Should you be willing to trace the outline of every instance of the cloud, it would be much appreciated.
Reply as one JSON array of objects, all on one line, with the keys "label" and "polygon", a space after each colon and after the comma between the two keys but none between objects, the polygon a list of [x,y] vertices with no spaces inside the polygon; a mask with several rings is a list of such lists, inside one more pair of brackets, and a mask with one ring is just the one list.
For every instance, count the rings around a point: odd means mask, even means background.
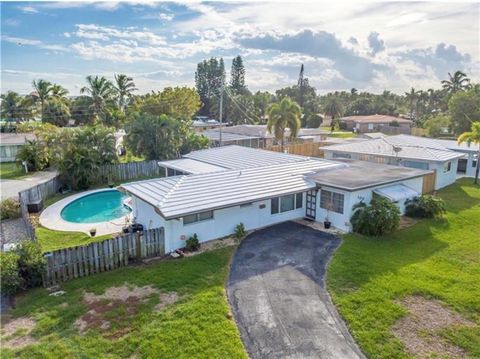
[{"label": "cloud", "polygon": [[8,26],[17,26],[21,23],[20,22],[18,19],[12,18],[8,18],[3,21],[3,25],[4,24]]},{"label": "cloud", "polygon": [[370,60],[359,55],[351,49],[344,47],[340,40],[336,38],[334,34],[324,31],[315,32],[311,30],[307,29],[297,33],[289,34],[266,34],[258,36],[244,37],[237,39],[238,43],[247,48],[267,49],[293,53],[306,54],[318,58],[324,58],[333,61],[333,67],[339,71],[343,77],[354,82],[358,82],[362,83],[369,82],[376,76],[376,72],[385,70],[386,66],[374,63]]},{"label": "cloud", "polygon": [[368,43],[371,50],[372,57],[373,56],[374,56],[378,53],[385,50],[385,45],[383,40],[379,38],[379,33],[375,32],[371,32],[368,37]]},{"label": "cloud", "polygon": [[11,43],[13,43],[19,46],[34,46],[43,49],[54,51],[66,51],[69,50],[65,47],[61,45],[44,43],[43,41],[32,39],[8,36],[9,35],[4,35],[0,38],[4,41]]},{"label": "cloud", "polygon": [[157,13],[147,14],[140,17],[141,19],[154,20],[171,21],[173,20],[175,16],[173,14],[169,13],[165,13],[159,12],[161,13]]},{"label": "cloud", "polygon": [[37,9],[31,6],[22,6],[19,8],[23,13],[28,14],[34,14],[40,12]]},{"label": "cloud", "polygon": [[358,40],[354,37],[353,36],[349,38],[348,41],[350,43],[354,45],[358,45],[359,44]]}]

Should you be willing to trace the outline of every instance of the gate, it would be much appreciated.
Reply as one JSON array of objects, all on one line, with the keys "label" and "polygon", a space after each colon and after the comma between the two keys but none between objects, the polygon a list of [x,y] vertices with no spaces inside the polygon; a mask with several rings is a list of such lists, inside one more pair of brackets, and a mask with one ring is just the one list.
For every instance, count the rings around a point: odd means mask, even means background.
[{"label": "gate", "polygon": [[316,206],[317,190],[311,190],[306,193],[306,212],[305,214],[306,218],[310,219],[315,220],[316,216]]}]

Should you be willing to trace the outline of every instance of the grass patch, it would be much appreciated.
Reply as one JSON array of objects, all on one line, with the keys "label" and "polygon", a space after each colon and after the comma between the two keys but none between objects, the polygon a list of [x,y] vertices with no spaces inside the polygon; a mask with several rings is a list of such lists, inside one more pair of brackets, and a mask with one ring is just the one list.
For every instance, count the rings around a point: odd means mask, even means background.
[{"label": "grass patch", "polygon": [[84,245],[94,242],[98,242],[112,237],[112,235],[108,235],[98,236],[92,237],[84,233],[80,232],[72,232],[56,231],[52,230],[42,227],[38,227],[35,232],[38,240],[42,248],[42,252],[48,252],[60,249]]},{"label": "grass patch", "polygon": [[[11,312],[14,317],[30,316],[37,322],[30,335],[38,341],[23,348],[13,349],[2,348],[2,358],[21,357],[19,358],[51,357],[54,352],[56,357],[66,357],[97,358],[101,357],[118,358],[134,357],[145,358],[247,358],[237,328],[230,316],[224,290],[224,285],[229,269],[229,263],[234,247],[229,247],[178,260],[170,260],[133,267],[127,267],[113,271],[74,280],[60,286],[67,294],[57,297],[50,297],[44,288],[34,289],[18,299],[16,308]],[[159,301],[158,294],[153,294],[149,300],[142,301],[135,313],[131,313],[121,321],[119,317],[127,315],[124,311],[111,307],[115,314],[125,328],[110,328],[111,335],[116,330],[124,330],[125,335],[112,337],[103,332],[91,330],[81,335],[73,322],[87,313],[87,306],[83,299],[84,290],[102,295],[108,288],[125,285],[142,287],[150,286],[164,293],[177,292],[180,299],[159,311],[153,310]]]},{"label": "grass patch", "polygon": [[438,192],[447,204],[447,213],[443,219],[435,220],[422,220],[410,228],[379,238],[370,238],[354,234],[344,235],[344,242],[335,255],[329,268],[328,277],[328,284],[333,300],[360,346],[370,358],[410,358],[402,343],[393,336],[391,328],[396,322],[407,314],[405,309],[396,301],[411,295],[418,295],[439,300],[466,318],[476,323],[476,327],[445,330],[439,335],[462,348],[472,357],[478,357],[480,350],[480,288],[478,284],[480,276],[480,242],[477,235],[480,231],[480,187],[472,184],[472,179],[464,179]]},{"label": "grass patch", "polygon": [[2,162],[4,163],[0,163],[0,178],[3,179],[22,179],[29,176],[32,172],[26,173],[23,167],[17,165],[17,163],[13,162]]}]

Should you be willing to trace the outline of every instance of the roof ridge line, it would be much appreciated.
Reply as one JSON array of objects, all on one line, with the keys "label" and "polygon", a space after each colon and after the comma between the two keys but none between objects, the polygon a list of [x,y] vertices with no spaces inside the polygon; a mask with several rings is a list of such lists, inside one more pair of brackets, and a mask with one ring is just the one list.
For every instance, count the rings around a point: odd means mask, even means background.
[{"label": "roof ridge line", "polygon": [[162,205],[168,198],[171,194],[178,186],[183,180],[186,176],[187,175],[182,175],[180,179],[175,183],[175,185],[170,188],[163,198],[158,204],[158,206]]}]

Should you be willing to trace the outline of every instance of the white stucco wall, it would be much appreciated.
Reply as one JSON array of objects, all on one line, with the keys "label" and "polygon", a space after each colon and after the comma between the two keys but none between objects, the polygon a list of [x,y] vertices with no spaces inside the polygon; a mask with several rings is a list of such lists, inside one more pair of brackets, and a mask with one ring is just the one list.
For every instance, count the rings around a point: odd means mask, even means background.
[{"label": "white stucco wall", "polygon": [[451,168],[449,172],[444,172],[444,163],[447,163],[448,161],[440,163],[432,162],[429,165],[429,170],[436,170],[436,176],[435,189],[437,190],[447,186],[455,182],[457,174],[458,160],[459,159],[451,160]]}]

